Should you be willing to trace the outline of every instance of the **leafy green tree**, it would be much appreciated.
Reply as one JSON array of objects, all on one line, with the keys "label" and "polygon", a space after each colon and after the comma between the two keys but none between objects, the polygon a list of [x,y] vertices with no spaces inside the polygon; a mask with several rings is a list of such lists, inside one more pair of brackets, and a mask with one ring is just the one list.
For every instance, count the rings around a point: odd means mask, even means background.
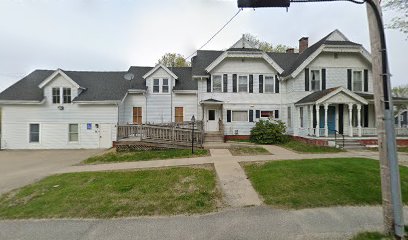
[{"label": "leafy green tree", "polygon": [[190,62],[185,59],[181,54],[173,53],[167,53],[161,57],[158,61],[158,63],[165,65],[167,67],[188,67],[190,66]]},{"label": "leafy green tree", "polygon": [[244,36],[253,46],[258,48],[263,51],[268,52],[286,52],[287,49],[292,47],[290,47],[282,44],[278,44],[274,46],[273,44],[268,42],[259,40],[257,37],[249,33],[245,33]]},{"label": "leafy green tree", "polygon": [[286,132],[286,128],[285,124],[281,121],[277,120],[278,121],[272,121],[260,120],[260,121],[256,123],[255,127],[252,128],[250,134],[250,141],[255,143],[264,144],[275,144],[287,142],[288,138],[285,134]]},{"label": "leafy green tree", "polygon": [[[401,97],[408,98],[408,85],[400,85],[402,86],[393,87],[392,90],[392,95],[395,97]],[[407,109],[407,106],[405,105],[395,105],[395,113],[397,113],[402,110]]]},{"label": "leafy green tree", "polygon": [[391,21],[391,25],[390,23],[387,27],[391,29],[397,29],[406,34],[408,34],[408,1],[406,0],[385,0],[383,6],[385,10],[393,10],[400,13],[402,15],[394,17]]}]

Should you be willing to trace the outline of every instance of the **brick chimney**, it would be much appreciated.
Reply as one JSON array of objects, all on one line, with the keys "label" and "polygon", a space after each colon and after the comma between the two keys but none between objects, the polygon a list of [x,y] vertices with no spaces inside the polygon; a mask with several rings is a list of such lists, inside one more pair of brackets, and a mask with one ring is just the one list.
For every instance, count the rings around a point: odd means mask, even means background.
[{"label": "brick chimney", "polygon": [[286,53],[294,53],[294,48],[288,48],[286,51]]},{"label": "brick chimney", "polygon": [[306,49],[308,48],[308,37],[302,37],[299,41],[299,53],[301,53]]}]

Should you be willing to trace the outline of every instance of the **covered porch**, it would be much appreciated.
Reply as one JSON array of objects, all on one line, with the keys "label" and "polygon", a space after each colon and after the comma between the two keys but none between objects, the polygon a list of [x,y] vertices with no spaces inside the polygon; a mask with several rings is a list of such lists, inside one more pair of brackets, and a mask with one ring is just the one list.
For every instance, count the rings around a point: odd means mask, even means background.
[{"label": "covered porch", "polygon": [[[293,134],[299,136],[319,138],[330,138],[340,134],[346,137],[356,138],[373,137],[377,136],[376,121],[374,105],[373,101],[364,96],[350,91],[341,87],[338,87],[312,93],[299,101],[295,104],[295,108],[299,117],[299,123]],[[408,136],[408,129],[400,127],[396,129],[396,136]]]},{"label": "covered porch", "polygon": [[224,102],[222,101],[210,98],[205,100],[200,101],[200,103],[202,110],[202,120],[204,127],[204,131],[208,133],[218,133],[223,135],[223,108]]}]

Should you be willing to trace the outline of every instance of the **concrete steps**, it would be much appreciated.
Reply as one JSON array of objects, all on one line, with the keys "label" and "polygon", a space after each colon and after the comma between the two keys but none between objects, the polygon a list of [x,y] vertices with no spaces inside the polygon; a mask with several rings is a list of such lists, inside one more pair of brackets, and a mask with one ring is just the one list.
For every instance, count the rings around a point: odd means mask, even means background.
[{"label": "concrete steps", "polygon": [[[352,139],[345,139],[344,142],[344,149],[354,149],[352,150],[359,149],[365,149],[366,147],[356,140]],[[341,146],[342,148],[343,144],[343,141],[340,139],[337,140],[337,145]]]},{"label": "concrete steps", "polygon": [[224,137],[222,133],[218,132],[208,132],[210,133],[205,133],[204,138],[204,143],[208,144],[209,143],[224,143]]}]

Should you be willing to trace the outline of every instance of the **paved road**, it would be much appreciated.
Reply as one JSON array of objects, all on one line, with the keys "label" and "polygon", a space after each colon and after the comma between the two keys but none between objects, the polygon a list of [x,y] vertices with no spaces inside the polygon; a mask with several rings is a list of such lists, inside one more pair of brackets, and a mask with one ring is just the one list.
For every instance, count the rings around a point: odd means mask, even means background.
[{"label": "paved road", "polygon": [[[104,220],[32,220],[10,221],[0,221],[0,239],[15,240],[29,240],[33,239],[40,240],[70,240],[74,239],[83,240],[113,240],[118,239],[125,240],[150,239],[181,240],[185,239],[206,240],[243,239],[247,240],[254,239],[258,240],[269,239],[279,240],[324,239],[349,239],[352,235],[362,231],[382,231],[382,212],[380,207],[342,207],[309,209],[293,211],[276,210],[264,206],[256,207],[232,209],[212,214],[188,216],[160,217],[151,217],[128,219]],[[408,207],[404,213],[408,216]]]},{"label": "paved road", "polygon": [[101,152],[101,150],[4,150],[0,152],[0,194],[4,193],[11,190],[34,182],[59,170],[80,162],[90,156]]}]

